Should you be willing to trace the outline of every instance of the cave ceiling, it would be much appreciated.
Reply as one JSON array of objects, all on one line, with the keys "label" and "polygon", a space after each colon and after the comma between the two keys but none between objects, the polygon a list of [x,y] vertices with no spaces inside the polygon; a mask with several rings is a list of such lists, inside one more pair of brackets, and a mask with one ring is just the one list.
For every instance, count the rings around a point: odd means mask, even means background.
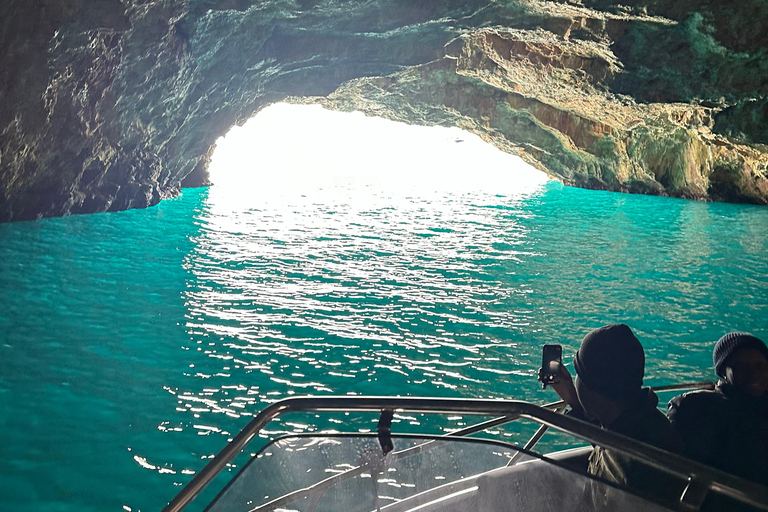
[{"label": "cave ceiling", "polygon": [[515,154],[570,186],[706,200],[768,204],[768,3],[761,0],[738,2],[673,0],[612,2],[596,0],[561,2],[537,0],[502,1],[400,0],[339,1],[169,0],[3,0],[0,11],[0,221],[147,207],[179,193],[182,187],[206,185],[208,160],[217,139],[270,103],[284,101],[318,103],[332,109],[365,113],[415,124],[459,126],[510,153]]}]

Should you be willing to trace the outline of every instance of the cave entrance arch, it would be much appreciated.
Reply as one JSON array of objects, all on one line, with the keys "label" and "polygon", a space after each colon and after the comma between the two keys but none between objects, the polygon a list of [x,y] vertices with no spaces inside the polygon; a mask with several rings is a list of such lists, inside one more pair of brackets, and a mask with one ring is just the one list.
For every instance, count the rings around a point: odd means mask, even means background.
[{"label": "cave entrance arch", "polygon": [[534,190],[548,181],[547,176],[518,157],[503,152],[475,135],[455,127],[417,126],[364,115],[359,112],[348,113],[328,110],[319,105],[279,103],[266,107],[242,126],[233,127],[225,136],[219,139],[213,152],[209,169],[213,196],[229,202],[257,204],[259,200],[273,199],[278,195],[341,192],[365,202],[373,190],[390,195],[394,200],[411,195],[481,192],[502,195],[516,195]]}]

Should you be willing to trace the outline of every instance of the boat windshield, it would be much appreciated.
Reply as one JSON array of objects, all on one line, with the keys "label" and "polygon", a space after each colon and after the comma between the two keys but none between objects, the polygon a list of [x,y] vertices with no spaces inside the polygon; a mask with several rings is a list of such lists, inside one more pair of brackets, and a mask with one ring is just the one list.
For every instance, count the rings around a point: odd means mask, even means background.
[{"label": "boat windshield", "polygon": [[[307,412],[353,411],[380,414],[376,435],[327,433],[292,435],[273,440],[252,457],[206,509],[211,512],[299,511],[304,512],[335,511],[351,512],[450,511],[494,512],[502,510],[529,510],[561,512],[572,510],[623,511],[682,510],[708,512],[718,510],[758,510],[768,512],[768,488],[570,417],[545,407],[518,401],[397,397],[341,397],[300,397],[281,400],[264,409],[220,451],[165,508],[163,512],[181,512],[269,422],[283,415]],[[553,428],[577,441],[586,441],[601,448],[603,455],[627,460],[620,465],[633,475],[623,488],[590,475],[587,459],[594,450],[588,445],[543,455],[531,451],[546,428]],[[493,418],[441,436],[392,433],[392,420],[396,411],[434,415],[458,413]],[[529,420],[540,424],[538,432],[521,448],[495,428]],[[493,434],[496,440],[467,436]]]},{"label": "boat windshield", "polygon": [[[574,510],[664,511],[668,509],[570,468],[568,464],[527,453],[515,456],[521,449],[507,444],[480,439],[415,436],[392,436],[394,449],[385,456],[376,435],[308,435],[281,438],[265,446],[238,474],[206,510],[212,512],[300,511],[304,512],[343,511],[347,512],[464,511],[530,510],[559,512]],[[514,456],[517,463],[508,467]]]}]

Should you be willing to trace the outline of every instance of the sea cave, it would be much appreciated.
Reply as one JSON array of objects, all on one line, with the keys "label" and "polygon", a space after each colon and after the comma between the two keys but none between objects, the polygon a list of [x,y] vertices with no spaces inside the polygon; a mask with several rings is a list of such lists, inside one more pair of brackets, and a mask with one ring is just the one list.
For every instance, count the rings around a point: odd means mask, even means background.
[{"label": "sea cave", "polygon": [[[586,509],[570,499],[597,481],[586,469],[593,445],[617,449],[680,477],[686,492],[663,504],[659,479],[649,477],[650,490],[618,494],[620,499],[650,498],[657,506],[620,510],[733,510],[708,496],[720,492],[766,511],[765,460],[763,424],[727,411],[717,415],[737,427],[732,457],[740,467],[717,470],[677,459],[676,447],[631,446],[603,427],[553,412],[585,408],[553,391],[555,373],[569,366],[578,383],[600,374],[597,390],[628,399],[658,419],[687,389],[713,397],[733,349],[760,362],[768,335],[768,18],[766,0],[740,2],[648,0],[357,0],[3,0],[0,4],[0,454],[0,506],[17,511],[190,510],[327,510],[486,510],[486,496],[503,511],[518,497],[559,509]],[[624,333],[599,370],[577,369],[576,356],[596,331]],[[546,483],[531,470],[533,493],[517,492],[520,480],[484,479],[491,472],[552,466],[569,474]],[[477,434],[483,448],[435,459],[427,444],[462,431]],[[326,484],[347,474],[361,484],[340,503]],[[396,465],[398,452],[426,455],[422,464]],[[331,466],[314,464],[333,446],[343,447]],[[414,434],[412,453],[398,434]],[[714,433],[691,420],[692,433]],[[270,420],[247,432],[259,415]]]},{"label": "sea cave", "polygon": [[705,200],[764,204],[768,203],[768,58],[766,54],[768,6],[756,0],[741,3],[648,1],[613,2],[598,0],[570,1],[303,1],[195,0],[177,1],[101,0],[97,2],[8,0],[2,6],[0,81],[0,222],[147,207],[179,194],[182,188],[208,184],[207,166],[217,139],[270,104],[281,101],[321,104],[330,110],[355,111],[413,124],[458,126],[523,159],[569,186]]}]

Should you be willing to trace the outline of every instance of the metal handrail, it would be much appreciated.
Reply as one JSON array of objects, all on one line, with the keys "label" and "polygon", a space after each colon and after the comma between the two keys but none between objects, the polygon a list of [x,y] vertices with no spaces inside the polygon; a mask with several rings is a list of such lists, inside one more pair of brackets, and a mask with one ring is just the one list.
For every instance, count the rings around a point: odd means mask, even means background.
[{"label": "metal handrail", "polygon": [[[293,404],[286,405],[285,401],[294,401],[303,397],[294,397],[273,403],[258,414],[213,458],[168,504],[162,512],[178,512],[184,509],[244,448],[259,431],[276,417],[286,413],[303,411],[292,406]],[[517,419],[519,416],[503,416],[450,433],[447,436],[464,436]],[[562,400],[541,406],[545,408],[551,408],[561,405]],[[453,410],[446,410],[441,413],[458,412]],[[381,410],[374,410],[371,412],[378,412]]]},{"label": "metal handrail", "polygon": [[[466,436],[516,420],[519,416],[505,416],[489,420],[457,430],[445,434],[446,437]],[[542,408],[554,410],[556,411],[561,410],[565,407],[565,402],[562,400],[541,405]]]},{"label": "metal handrail", "polygon": [[344,412],[348,411],[375,412],[386,410],[401,412],[446,414],[459,412],[473,414],[524,417],[596,444],[618,450],[659,469],[675,473],[710,490],[715,491],[768,511],[768,488],[742,479],[616,433],[601,429],[591,424],[559,414],[536,405],[519,401],[466,399],[410,398],[342,396],[338,397],[292,397],[272,404],[262,411],[183,488],[165,508],[162,512],[181,512],[251,440],[262,428],[278,416],[294,412]]},{"label": "metal handrail", "polygon": [[[530,451],[534,447],[547,431],[549,427],[546,425],[541,425],[533,435],[523,447],[523,450]],[[507,464],[507,466],[511,466],[517,463],[518,460],[525,451],[517,451],[510,459]],[[563,401],[560,406],[553,409],[554,413],[564,413],[566,408],[564,401]]]},{"label": "metal handrail", "polygon": [[[248,512],[267,512],[278,508],[295,501],[324,491],[343,480],[354,477],[368,469],[368,463],[363,464],[334,475],[309,486],[295,491],[253,508]],[[445,434],[441,437],[464,437],[518,419],[518,416],[503,416]],[[390,453],[391,460],[396,460],[427,449],[440,437],[427,441],[421,444]],[[556,412],[564,407],[564,400],[543,405],[542,407],[555,410]],[[523,452],[516,451],[511,459]],[[316,500],[309,512],[315,510]]]},{"label": "metal handrail", "polygon": [[692,390],[711,390],[715,388],[717,383],[710,381],[702,381],[702,382],[678,384],[659,386],[652,386],[649,388],[655,392],[679,391]]},{"label": "metal handrail", "polygon": [[[704,381],[706,382],[688,383],[650,387],[650,389],[655,392],[683,391],[688,390],[711,390],[715,388],[716,384],[715,382]],[[534,447],[547,431],[549,427],[546,425],[541,425],[539,428],[524,446],[524,450],[532,450]],[[564,401],[549,404],[557,412],[565,412],[566,406]],[[508,466],[513,465],[520,456],[522,452],[517,452],[508,463]]]}]

